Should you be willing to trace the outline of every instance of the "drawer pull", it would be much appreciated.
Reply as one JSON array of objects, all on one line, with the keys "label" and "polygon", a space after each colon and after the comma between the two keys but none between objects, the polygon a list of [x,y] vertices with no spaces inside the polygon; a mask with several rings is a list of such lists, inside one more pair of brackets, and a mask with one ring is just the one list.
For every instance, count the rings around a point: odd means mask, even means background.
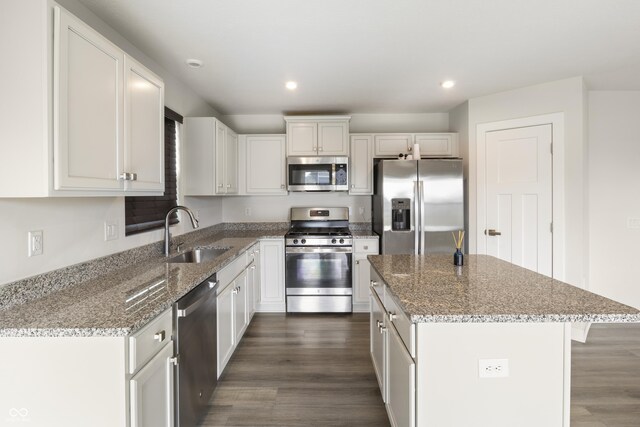
[{"label": "drawer pull", "polygon": [[378,282],[373,280],[371,280],[370,283],[371,286],[374,287],[378,286]]},{"label": "drawer pull", "polygon": [[364,250],[368,250],[368,245],[364,245],[363,248]]},{"label": "drawer pull", "polygon": [[358,260],[356,260],[356,264],[359,265],[360,261]]},{"label": "drawer pull", "polygon": [[153,338],[159,342],[163,342],[165,339],[165,331],[163,330],[161,331],[156,333]]},{"label": "drawer pull", "polygon": [[390,312],[389,312],[388,316],[390,321],[392,321],[397,318],[397,314]]}]

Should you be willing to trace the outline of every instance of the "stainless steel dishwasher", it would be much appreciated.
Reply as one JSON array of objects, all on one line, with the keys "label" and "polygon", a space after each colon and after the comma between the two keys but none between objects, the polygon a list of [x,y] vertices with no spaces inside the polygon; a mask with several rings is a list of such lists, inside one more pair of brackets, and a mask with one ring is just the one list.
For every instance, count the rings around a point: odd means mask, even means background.
[{"label": "stainless steel dishwasher", "polygon": [[217,306],[216,297],[217,285],[216,277],[214,274],[174,304],[175,351],[178,357],[178,362],[176,370],[176,427],[188,427],[197,426],[202,416],[207,409],[208,402],[215,388],[217,381]]}]

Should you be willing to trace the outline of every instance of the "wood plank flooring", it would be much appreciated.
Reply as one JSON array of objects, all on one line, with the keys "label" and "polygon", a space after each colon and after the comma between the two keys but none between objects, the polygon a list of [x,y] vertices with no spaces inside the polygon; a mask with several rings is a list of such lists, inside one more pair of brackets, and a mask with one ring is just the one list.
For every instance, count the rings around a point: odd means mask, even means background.
[{"label": "wood plank flooring", "polygon": [[[201,425],[209,427],[220,426],[328,426],[347,426],[388,427],[389,423],[369,355],[369,314],[339,315],[306,315],[256,314],[243,339],[228,366],[210,402],[210,410]],[[593,325],[587,344],[573,343],[571,427],[640,427],[640,325]]]}]

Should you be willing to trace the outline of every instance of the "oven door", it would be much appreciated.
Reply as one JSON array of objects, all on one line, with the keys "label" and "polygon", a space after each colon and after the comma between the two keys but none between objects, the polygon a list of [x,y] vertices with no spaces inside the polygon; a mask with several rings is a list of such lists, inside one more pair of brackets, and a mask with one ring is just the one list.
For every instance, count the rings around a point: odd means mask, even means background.
[{"label": "oven door", "polygon": [[352,295],[352,248],[316,248],[307,247],[303,248],[286,248],[286,264],[285,283],[287,295]]}]

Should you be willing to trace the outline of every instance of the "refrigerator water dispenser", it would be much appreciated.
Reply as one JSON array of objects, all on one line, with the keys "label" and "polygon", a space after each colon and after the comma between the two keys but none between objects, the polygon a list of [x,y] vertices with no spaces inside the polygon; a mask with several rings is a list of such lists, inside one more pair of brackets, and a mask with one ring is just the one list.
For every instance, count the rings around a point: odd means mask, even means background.
[{"label": "refrigerator water dispenser", "polygon": [[392,231],[409,231],[411,228],[411,200],[408,198],[395,198],[391,200],[392,208]]}]

